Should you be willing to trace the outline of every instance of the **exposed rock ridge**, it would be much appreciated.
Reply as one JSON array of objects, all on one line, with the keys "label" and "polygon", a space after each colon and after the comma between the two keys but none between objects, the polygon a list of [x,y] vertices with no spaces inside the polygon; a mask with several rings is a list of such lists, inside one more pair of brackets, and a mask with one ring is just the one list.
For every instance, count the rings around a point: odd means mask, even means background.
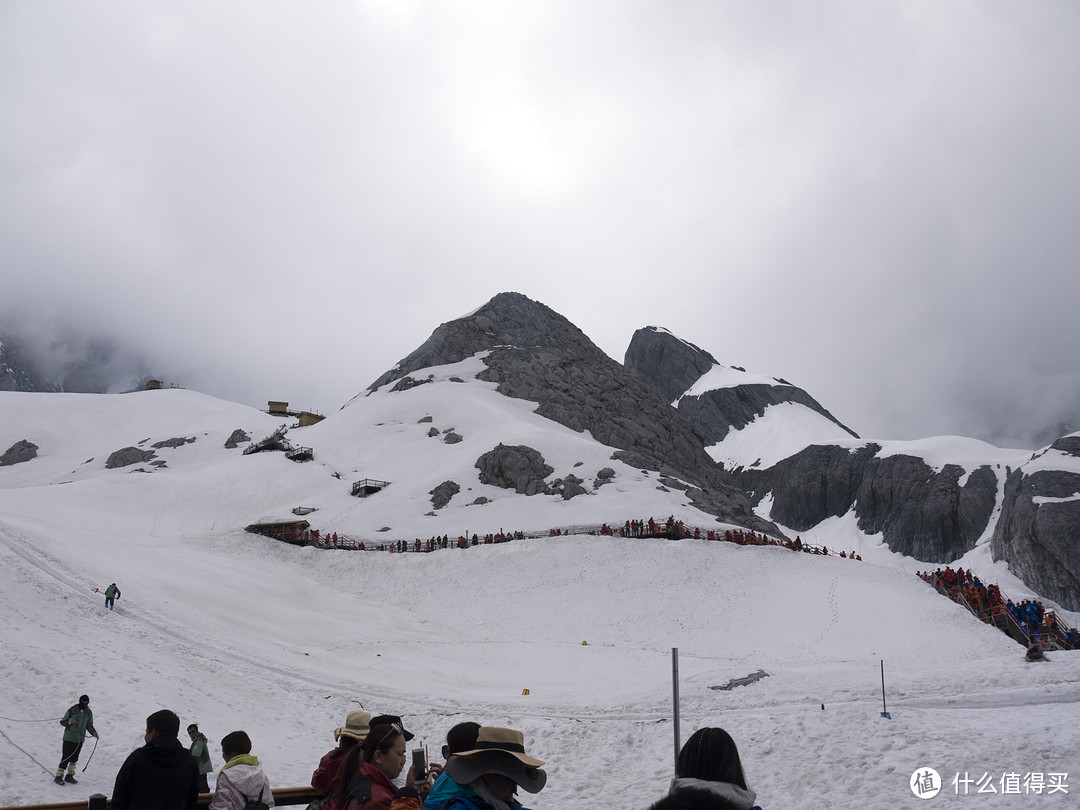
[{"label": "exposed rock ridge", "polygon": [[678,410],[701,431],[707,446],[722,441],[731,429],[741,429],[763,415],[769,406],[790,402],[805,406],[831,421],[855,438],[859,438],[855,432],[841,423],[804,390],[792,385],[780,383],[773,385],[756,382],[711,390],[701,395],[683,396],[705,373],[718,364],[711,354],[657,327],[646,327],[635,332],[625,355],[624,364],[630,371],[653,387],[670,403],[679,397]]},{"label": "exposed rock ridge", "polygon": [[922,459],[908,455],[879,456],[881,446],[871,442],[853,451],[839,446],[812,446],[763,471],[742,471],[734,478],[752,491],[755,502],[772,494],[771,518],[795,530],[806,531],[829,517],[842,516],[854,508],[860,530],[870,534],[881,533],[890,550],[932,563],[950,563],[972,549],[989,524],[997,498],[998,478],[990,466],[980,466],[960,485],[965,469],[952,463],[936,471]]},{"label": "exposed rock ridge", "polygon": [[1003,508],[992,538],[992,553],[994,558],[1008,561],[1011,569],[1032,589],[1056,601],[1069,610],[1080,611],[1080,537],[1077,532],[1080,522],[1080,473],[1069,470],[1041,469],[1028,473],[1021,467],[1011,473],[1006,482]]},{"label": "exposed rock ridge", "polygon": [[658,391],[666,401],[672,402],[686,391],[703,375],[718,363],[710,353],[655,326],[649,326],[635,331],[624,357],[624,366]]}]

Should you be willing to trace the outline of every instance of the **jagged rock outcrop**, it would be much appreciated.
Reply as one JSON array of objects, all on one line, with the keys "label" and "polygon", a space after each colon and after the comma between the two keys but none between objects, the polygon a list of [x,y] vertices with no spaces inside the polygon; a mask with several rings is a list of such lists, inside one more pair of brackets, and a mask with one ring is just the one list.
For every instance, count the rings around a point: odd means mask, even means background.
[{"label": "jagged rock outcrop", "polygon": [[195,437],[179,437],[160,441],[152,444],[151,447],[158,449],[167,448],[174,449],[183,446],[188,443],[192,443],[196,441]]},{"label": "jagged rock outcrop", "polygon": [[105,464],[106,469],[114,469],[146,462],[152,459],[157,455],[153,450],[144,450],[133,446],[129,446],[113,452],[108,458]]},{"label": "jagged rock outcrop", "polygon": [[460,486],[455,482],[451,480],[447,480],[437,486],[429,492],[434,509],[440,509],[447,505],[454,496],[460,492]]},{"label": "jagged rock outcrop", "polygon": [[30,441],[24,439],[16,442],[0,457],[0,466],[8,466],[29,461],[37,457],[38,446]]},{"label": "jagged rock outcrop", "polygon": [[370,385],[369,392],[394,382],[390,390],[398,390],[407,377],[430,378],[423,369],[457,362],[487,351],[479,378],[496,384],[501,394],[538,403],[536,413],[577,431],[589,431],[596,440],[618,449],[614,457],[641,468],[663,472],[688,482],[687,497],[699,508],[732,523],[775,535],[780,533],[775,525],[756,516],[746,495],[731,487],[704,449],[704,437],[649,386],[595,346],[576,326],[544,305],[517,293],[501,293],[469,316],[440,325],[423,345]]},{"label": "jagged rock outcrop", "polygon": [[744,471],[734,478],[752,490],[756,502],[768,494],[772,496],[771,518],[797,531],[806,531],[829,517],[844,515],[854,507],[860,529],[870,534],[880,533],[891,550],[928,562],[945,563],[953,561],[972,548],[988,526],[997,497],[997,477],[989,466],[978,467],[960,484],[965,469],[949,463],[940,470],[933,469],[923,459],[907,455],[879,456],[881,446],[873,443],[854,449],[832,446],[813,446],[763,471]]},{"label": "jagged rock outcrop", "polygon": [[703,375],[718,363],[710,353],[655,326],[650,326],[636,330],[624,355],[624,366],[657,390],[666,401],[672,402],[688,390]]},{"label": "jagged rock outcrop", "polygon": [[244,443],[249,443],[251,440],[249,435],[242,429],[236,428],[225,442],[224,447],[228,449],[234,449]]},{"label": "jagged rock outcrop", "polygon": [[485,453],[477,459],[475,466],[479,471],[479,478],[482,483],[513,490],[522,495],[550,494],[550,490],[544,479],[553,473],[554,469],[545,463],[543,456],[533,448],[524,445],[510,446],[499,444],[492,450]]},{"label": "jagged rock outcrop", "polygon": [[602,486],[615,480],[616,474],[615,470],[609,467],[605,467],[597,472],[593,482],[593,488],[598,489]]},{"label": "jagged rock outcrop", "polygon": [[583,479],[571,474],[569,474],[563,478],[557,479],[552,483],[551,488],[552,494],[559,495],[565,500],[569,500],[579,495],[588,494],[588,490],[583,487]]},{"label": "jagged rock outcrop", "polygon": [[646,327],[635,332],[625,355],[624,364],[629,370],[652,386],[669,402],[676,400],[679,412],[700,431],[707,446],[722,441],[732,429],[739,430],[763,415],[769,406],[790,403],[802,405],[820,414],[856,439],[857,435],[839,421],[804,390],[777,378],[774,385],[755,381],[712,389],[697,395],[684,395],[704,374],[719,365],[709,353],[657,327]]},{"label": "jagged rock outcrop", "polygon": [[1031,466],[1035,469],[1022,468],[1012,471],[1006,482],[1002,511],[992,538],[993,558],[1007,560],[1011,569],[1032,589],[1056,601],[1069,610],[1080,611],[1080,533],[1080,467],[1070,459],[1077,454],[1080,435],[1057,440],[1051,447],[1071,458],[1063,464],[1068,469],[1053,469],[1044,452]]}]

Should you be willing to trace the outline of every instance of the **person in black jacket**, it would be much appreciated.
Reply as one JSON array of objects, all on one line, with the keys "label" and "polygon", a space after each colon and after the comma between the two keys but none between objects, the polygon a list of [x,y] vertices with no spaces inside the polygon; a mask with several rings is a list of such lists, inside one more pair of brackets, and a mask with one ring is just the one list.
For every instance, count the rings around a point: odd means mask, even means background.
[{"label": "person in black jacket", "polygon": [[146,720],[145,746],[134,751],[128,756],[117,774],[112,797],[112,810],[194,810],[198,795],[198,763],[178,740],[180,721],[178,716],[170,710],[161,710],[150,715]]}]

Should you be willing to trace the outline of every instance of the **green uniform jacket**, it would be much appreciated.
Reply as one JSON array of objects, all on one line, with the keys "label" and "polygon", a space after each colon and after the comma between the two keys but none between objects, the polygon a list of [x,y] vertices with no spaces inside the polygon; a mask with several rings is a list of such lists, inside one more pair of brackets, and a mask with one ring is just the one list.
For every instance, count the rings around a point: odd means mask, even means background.
[{"label": "green uniform jacket", "polygon": [[213,768],[208,748],[208,742],[206,736],[200,732],[196,736],[190,748],[190,753],[198,761],[200,774],[206,774],[212,772]]},{"label": "green uniform jacket", "polygon": [[89,707],[82,707],[78,703],[67,710],[60,722],[65,728],[63,736],[63,740],[71,742],[80,742],[84,740],[87,730],[94,736],[98,736],[93,724],[93,714]]}]

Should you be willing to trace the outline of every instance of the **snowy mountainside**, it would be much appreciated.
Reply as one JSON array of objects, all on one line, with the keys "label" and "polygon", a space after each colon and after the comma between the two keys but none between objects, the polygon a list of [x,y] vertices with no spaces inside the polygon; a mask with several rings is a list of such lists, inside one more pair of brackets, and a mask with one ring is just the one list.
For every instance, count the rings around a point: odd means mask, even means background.
[{"label": "snowy mountainside", "polygon": [[[528,802],[536,810],[646,807],[667,789],[671,759],[671,647],[680,648],[682,736],[705,724],[731,729],[763,807],[792,807],[810,803],[881,810],[905,805],[914,769],[1067,771],[1080,736],[1075,720],[1080,654],[1062,652],[1041,668],[1023,664],[1021,647],[937,594],[909,572],[911,564],[853,526],[836,527],[836,546],[864,550],[865,563],[727,543],[569,536],[420,554],[332,551],[292,546],[241,531],[253,517],[302,504],[320,508],[307,517],[366,530],[391,524],[394,538],[504,528],[537,528],[670,512],[692,518],[679,492],[658,490],[653,476],[610,461],[610,448],[534,414],[526,401],[504,398],[470,374],[474,357],[405,392],[376,391],[314,426],[289,431],[290,440],[314,447],[314,462],[291,463],[279,451],[246,455],[222,445],[236,427],[258,439],[279,427],[279,418],[189,391],[173,390],[124,395],[0,394],[0,446],[25,438],[39,446],[38,458],[0,469],[0,619],[5,654],[0,660],[1,731],[0,804],[81,800],[91,793],[111,794],[115,771],[141,740],[145,715],[165,705],[208,732],[217,769],[220,737],[237,727],[247,730],[275,786],[303,786],[350,708],[396,713],[435,752],[451,724],[467,719],[523,729],[528,749],[548,762],[549,786]],[[528,497],[464,480],[478,451],[496,440],[530,442],[558,471],[615,468],[614,482],[578,498]],[[90,693],[101,743],[76,787],[52,785],[51,774],[60,753],[58,717],[82,692]],[[187,436],[197,441],[157,450],[166,465],[105,469],[104,460],[114,449]],[[462,479],[462,496],[491,495],[485,507],[452,502],[432,518],[426,490],[450,473]],[[385,472],[391,486],[364,501],[347,495],[350,479]],[[112,614],[92,589],[116,581],[124,594]],[[769,677],[728,693],[711,688],[760,669]],[[891,722],[880,718],[880,661],[886,661]],[[980,807],[1016,806],[991,795]],[[457,444],[443,441],[449,427],[463,437]]]},{"label": "snowy mountainside", "polygon": [[[492,384],[474,379],[481,362],[476,358],[430,371],[439,378],[430,384],[399,392],[379,391],[357,400],[316,425],[288,430],[287,437],[293,444],[313,447],[313,462],[289,462],[280,451],[251,454],[222,446],[234,429],[243,428],[254,441],[281,427],[281,418],[189,391],[165,390],[124,395],[0,394],[0,403],[9,417],[0,426],[0,446],[27,439],[39,446],[37,459],[0,469],[0,481],[10,504],[24,503],[31,512],[57,499],[86,499],[123,514],[124,490],[135,490],[150,498],[165,500],[180,482],[220,493],[210,523],[220,531],[242,527],[266,515],[286,515],[297,505],[317,508],[307,518],[315,528],[369,541],[520,530],[535,532],[641,517],[674,515],[695,526],[722,525],[688,504],[682,492],[661,487],[656,475],[611,459],[613,449],[533,413],[534,404],[497,395]],[[476,458],[501,443],[530,445],[553,467],[552,479],[572,473],[583,479],[588,492],[566,501],[557,496],[528,496],[479,482]],[[109,454],[126,446],[150,447],[153,443],[177,437],[195,438],[190,444],[154,451],[165,468],[143,463],[111,470],[104,467]],[[350,496],[351,483],[364,477],[392,482],[376,496],[362,499]],[[433,510],[430,491],[445,480],[455,480],[462,489],[443,509]],[[598,471],[607,468],[615,471],[608,484],[593,488]],[[102,482],[122,478],[124,486],[112,490]],[[200,521],[200,514],[182,517],[184,526]],[[448,444],[446,431],[453,431],[462,439]],[[161,517],[156,529],[163,532],[169,517]]]}]

